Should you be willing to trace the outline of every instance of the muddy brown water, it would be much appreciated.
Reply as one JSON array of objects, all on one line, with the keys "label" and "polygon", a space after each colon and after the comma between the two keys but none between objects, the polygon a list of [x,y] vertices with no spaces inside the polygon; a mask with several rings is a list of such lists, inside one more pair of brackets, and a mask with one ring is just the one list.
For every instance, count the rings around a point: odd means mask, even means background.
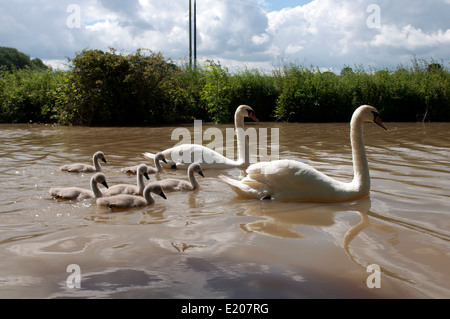
[{"label": "muddy brown water", "polygon": [[[145,151],[154,152],[171,147],[179,141],[170,140],[174,127],[112,128],[64,127],[41,125],[0,125],[0,298],[321,298],[450,298],[450,123],[387,123],[388,132],[368,123],[365,128],[365,140],[371,174],[372,188],[370,198],[340,204],[295,203],[240,199],[218,178],[219,173],[239,177],[239,169],[205,170],[205,178],[199,177],[201,188],[195,192],[167,194],[168,199],[157,198],[154,206],[118,212],[96,206],[95,201],[59,201],[49,198],[48,189],[54,186],[76,186],[89,188],[90,174],[70,174],[57,170],[60,165],[75,162],[91,162],[92,153],[102,149],[109,163],[101,165],[110,185],[117,183],[135,183],[135,177],[121,173],[120,168],[143,162],[152,164],[140,154]],[[279,129],[279,157],[303,161],[344,182],[353,179],[348,124],[247,123],[247,127]],[[186,172],[166,170],[158,178],[186,178]],[[68,265],[78,265],[80,276],[73,280]],[[380,266],[380,273],[369,272],[368,265]],[[380,284],[380,288],[368,286],[368,278],[372,275],[370,282]],[[224,131],[229,125],[208,125]]]}]

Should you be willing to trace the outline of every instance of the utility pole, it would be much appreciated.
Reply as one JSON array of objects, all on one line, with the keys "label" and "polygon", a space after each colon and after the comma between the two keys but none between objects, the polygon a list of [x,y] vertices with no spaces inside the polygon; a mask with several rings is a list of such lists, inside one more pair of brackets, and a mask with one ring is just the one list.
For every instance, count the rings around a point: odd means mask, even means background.
[{"label": "utility pole", "polygon": [[192,9],[191,0],[189,0],[189,65],[192,69]]},{"label": "utility pole", "polygon": [[[194,25],[192,29],[192,0],[189,0],[189,64],[192,69],[192,57],[194,54],[194,67],[196,67],[197,63],[197,40],[196,21],[196,0],[194,0],[194,13],[193,11],[194,19]],[[194,40],[194,51],[192,51],[192,37]],[[193,35],[191,34],[194,33]]]},{"label": "utility pole", "polygon": [[196,8],[196,0],[194,0],[194,68],[198,67],[197,66],[197,29],[196,24],[197,26],[196,15],[197,17]]}]

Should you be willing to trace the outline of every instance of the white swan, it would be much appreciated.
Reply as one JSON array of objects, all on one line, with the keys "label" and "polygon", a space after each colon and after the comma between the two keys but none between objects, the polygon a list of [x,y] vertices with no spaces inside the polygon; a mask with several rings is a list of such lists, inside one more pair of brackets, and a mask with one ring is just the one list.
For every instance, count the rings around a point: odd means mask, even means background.
[{"label": "white swan", "polygon": [[55,188],[50,188],[49,192],[51,196],[57,199],[76,200],[88,199],[97,197],[98,198],[102,197],[103,195],[97,184],[99,183],[104,185],[107,189],[108,187],[104,173],[97,173],[90,179],[91,190],[89,190],[77,187]]},{"label": "white swan", "polygon": [[[237,140],[238,159],[236,161],[227,158],[221,154],[211,149],[201,145],[195,144],[183,144],[167,149],[162,152],[167,160],[169,161],[169,165],[176,165],[176,168],[180,168],[187,169],[192,162],[192,156],[198,162],[202,164],[203,169],[215,168],[219,169],[236,168],[234,167],[244,168],[249,165],[248,160],[245,155],[245,140],[244,121],[245,117],[248,117],[255,121],[258,121],[252,108],[247,105],[241,105],[236,109],[235,116],[235,125]],[[155,154],[146,152],[142,154],[148,158],[154,160],[155,158]]]},{"label": "white swan", "polygon": [[93,158],[93,166],[91,165],[83,164],[79,163],[66,165],[61,166],[60,169],[61,171],[65,171],[77,173],[82,172],[101,172],[101,167],[98,161],[100,159],[105,163],[107,163],[103,152],[99,151],[94,154],[92,160]]},{"label": "white swan", "polygon": [[167,200],[162,188],[157,181],[149,184],[144,188],[143,197],[134,195],[125,194],[121,194],[109,197],[98,198],[96,202],[99,206],[104,206],[108,207],[112,209],[126,209],[133,208],[142,207],[153,204],[155,201],[151,194],[152,193],[157,194]]},{"label": "white swan", "polygon": [[[154,163],[155,163],[155,167],[148,167],[147,172],[147,174],[155,174],[159,173],[163,171],[163,169],[160,162],[161,161],[167,164],[167,162],[164,156],[165,155],[161,153],[157,153],[155,156]],[[122,168],[121,172],[134,175],[138,172],[137,171],[138,165],[135,166]]]},{"label": "white swan", "polygon": [[370,177],[363,137],[363,124],[367,121],[374,122],[383,128],[388,130],[381,121],[379,112],[372,106],[364,105],[355,110],[351,120],[351,139],[354,173],[353,181],[348,183],[338,181],[320,172],[306,164],[291,160],[282,160],[256,163],[247,168],[247,176],[239,181],[222,175],[220,176],[239,196],[250,198],[279,200],[284,201],[340,202],[352,200],[368,196],[370,189]]},{"label": "white swan", "polygon": [[137,171],[137,185],[125,184],[117,184],[112,186],[105,192],[104,196],[111,196],[120,194],[124,194],[137,195],[142,196],[145,187],[144,176],[149,181],[149,177],[147,173],[148,168],[146,164],[139,164]]},{"label": "white swan", "polygon": [[189,182],[184,180],[172,179],[166,179],[159,182],[164,191],[189,191],[197,189],[199,187],[199,183],[196,179],[194,174],[197,173],[201,176],[204,177],[202,170],[202,166],[198,163],[193,163],[189,166],[188,173]]}]

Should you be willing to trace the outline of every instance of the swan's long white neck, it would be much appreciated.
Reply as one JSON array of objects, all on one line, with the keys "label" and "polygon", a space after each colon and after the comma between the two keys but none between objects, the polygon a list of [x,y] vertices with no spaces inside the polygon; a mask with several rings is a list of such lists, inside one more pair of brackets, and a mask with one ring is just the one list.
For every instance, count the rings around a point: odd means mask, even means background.
[{"label": "swan's long white neck", "polygon": [[358,192],[368,193],[370,189],[370,176],[363,135],[363,127],[364,123],[357,116],[353,116],[351,123],[351,141],[353,161],[354,174],[354,178],[352,182],[356,188]]},{"label": "swan's long white neck", "polygon": [[191,169],[188,169],[188,177],[193,189],[195,189],[199,187],[199,184],[194,174],[195,173],[193,169],[189,168]]},{"label": "swan's long white neck", "polygon": [[240,163],[244,163],[246,160],[245,136],[244,125],[244,117],[236,112],[235,115],[235,128],[237,140],[237,149],[238,155],[237,162]]},{"label": "swan's long white neck", "polygon": [[96,197],[98,198],[103,196],[103,194],[100,189],[99,190],[98,184],[95,180],[95,177],[92,177],[90,182],[91,186],[91,188],[95,196]]}]

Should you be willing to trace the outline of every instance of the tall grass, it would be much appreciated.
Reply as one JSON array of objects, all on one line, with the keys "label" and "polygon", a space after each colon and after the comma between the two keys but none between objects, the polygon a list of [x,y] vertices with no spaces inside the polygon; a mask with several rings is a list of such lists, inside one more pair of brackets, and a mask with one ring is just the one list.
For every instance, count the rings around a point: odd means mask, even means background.
[{"label": "tall grass", "polygon": [[35,122],[56,122],[67,125],[144,125],[190,123],[194,119],[216,122],[232,122],[235,108],[241,104],[251,105],[262,121],[329,122],[339,122],[348,121],[354,109],[363,104],[369,104],[379,108],[384,121],[450,121],[450,72],[440,63],[416,59],[408,66],[401,65],[393,69],[366,69],[361,66],[347,67],[339,74],[322,71],[318,68],[293,65],[286,65],[270,72],[262,70],[245,68],[232,72],[217,62],[209,61],[192,69],[187,63],[177,66],[157,53],[144,54],[140,51],[126,56],[118,54],[111,48],[111,52],[85,51],[79,53],[71,60],[72,66],[70,70],[63,72],[24,70],[0,73],[0,122],[6,123]]},{"label": "tall grass", "polygon": [[0,123],[14,123],[37,122],[47,123],[52,122],[53,111],[55,107],[57,98],[57,93],[56,88],[62,84],[64,76],[62,72],[53,72],[48,70],[26,69],[22,69],[11,72],[5,71],[0,72]]},{"label": "tall grass", "polygon": [[434,69],[430,68],[431,64],[421,60],[413,60],[413,66],[400,66],[394,70],[384,69],[380,70],[374,69],[365,70],[362,66],[352,70],[348,68],[340,76],[329,72],[321,72],[316,69],[293,66],[285,68],[280,75],[283,86],[275,111],[277,119],[287,121],[314,122],[344,121],[349,119],[354,109],[363,104],[369,104],[377,107],[387,121],[420,121],[424,120],[439,121],[450,121],[450,75],[448,71],[441,68]]}]

